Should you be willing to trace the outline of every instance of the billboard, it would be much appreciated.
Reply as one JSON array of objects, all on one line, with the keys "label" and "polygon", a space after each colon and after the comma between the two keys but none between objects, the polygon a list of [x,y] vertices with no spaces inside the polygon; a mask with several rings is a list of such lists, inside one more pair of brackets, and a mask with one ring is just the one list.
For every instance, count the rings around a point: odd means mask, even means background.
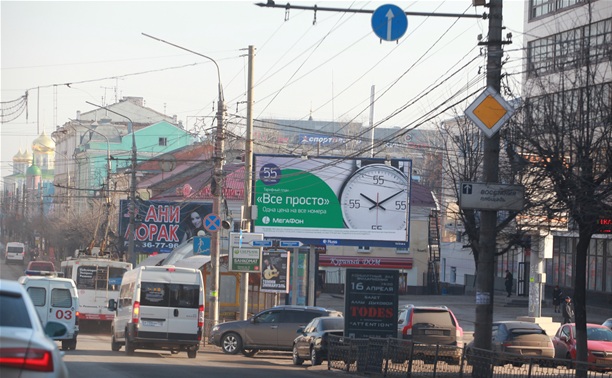
[{"label": "billboard", "polygon": [[345,291],[345,335],[353,338],[386,337],[396,337],[397,333],[399,282],[399,270],[356,269],[350,268],[346,270]]},{"label": "billboard", "polygon": [[[140,201],[136,201],[137,211],[135,215],[136,235],[134,249],[136,253],[150,254],[154,252],[163,253],[171,252],[175,248],[193,236],[197,236],[199,231],[205,231],[203,222],[205,217],[212,212],[212,204],[200,202]],[[119,232],[122,237],[125,251],[127,250],[130,231],[129,233],[130,200],[120,200]]]},{"label": "billboard", "polygon": [[366,240],[369,246],[409,247],[410,185],[412,165],[410,160],[393,159],[389,160],[369,158],[360,159],[339,157],[308,157],[258,154],[254,156],[254,203],[257,207],[258,216],[254,223],[254,232],[263,233],[266,238],[281,238],[298,239],[305,243],[319,245],[363,245]]}]

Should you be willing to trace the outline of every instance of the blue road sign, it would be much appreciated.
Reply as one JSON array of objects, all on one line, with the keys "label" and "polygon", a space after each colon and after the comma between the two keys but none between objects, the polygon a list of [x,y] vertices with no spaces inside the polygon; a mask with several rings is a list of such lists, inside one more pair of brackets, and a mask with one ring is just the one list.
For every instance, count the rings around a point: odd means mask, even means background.
[{"label": "blue road sign", "polygon": [[210,237],[204,236],[206,237],[194,237],[193,241],[194,245],[193,244],[194,255],[205,255],[210,256],[211,252],[210,247],[211,244]]},{"label": "blue road sign", "polygon": [[273,245],[272,240],[252,240],[248,243],[252,246],[257,247],[270,247]]},{"label": "blue road sign", "polygon": [[279,246],[282,247],[299,247],[303,245],[303,243],[299,241],[280,241]]},{"label": "blue road sign", "polygon": [[402,9],[392,4],[386,4],[377,8],[372,15],[371,22],[374,33],[383,40],[390,41],[395,41],[402,37],[407,30],[408,22],[406,15]]},{"label": "blue road sign", "polygon": [[211,232],[215,232],[219,230],[221,226],[221,219],[216,214],[210,213],[204,218],[204,227],[207,231]]}]

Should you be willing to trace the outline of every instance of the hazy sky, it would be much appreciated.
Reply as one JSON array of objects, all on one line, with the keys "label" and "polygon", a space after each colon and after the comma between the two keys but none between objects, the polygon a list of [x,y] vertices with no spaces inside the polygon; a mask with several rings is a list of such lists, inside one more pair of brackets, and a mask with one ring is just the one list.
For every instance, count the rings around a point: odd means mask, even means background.
[{"label": "hazy sky", "polygon": [[[488,21],[482,19],[408,16],[408,31],[397,43],[382,41],[371,31],[371,14],[322,12],[291,10],[287,16],[284,9],[257,7],[253,1],[134,2],[81,1],[59,2],[1,1],[1,98],[4,110],[13,101],[28,93],[27,112],[1,125],[1,177],[11,173],[12,158],[20,148],[29,150],[38,130],[49,133],[75,116],[78,109],[83,112],[94,109],[86,101],[98,104],[111,104],[125,96],[143,97],[146,106],[163,113],[177,116],[189,130],[200,116],[205,125],[212,126],[217,98],[217,71],[209,60],[143,36],[148,34],[211,57],[218,63],[230,121],[240,123],[246,115],[247,49],[250,44],[255,47],[254,117],[305,119],[311,114],[317,120],[369,122],[371,86],[375,86],[374,122],[384,127],[411,127],[420,123],[419,118],[446,102],[457,102],[485,83],[484,73],[485,57],[477,43],[477,35],[487,35]],[[519,84],[523,53],[523,0],[506,0],[504,4],[505,34],[512,31],[514,43],[505,47],[509,58],[505,66],[511,85]],[[472,0],[404,1],[392,3],[406,11],[418,12],[482,14],[488,8],[471,6]],[[290,4],[374,10],[387,2],[292,1]]]}]

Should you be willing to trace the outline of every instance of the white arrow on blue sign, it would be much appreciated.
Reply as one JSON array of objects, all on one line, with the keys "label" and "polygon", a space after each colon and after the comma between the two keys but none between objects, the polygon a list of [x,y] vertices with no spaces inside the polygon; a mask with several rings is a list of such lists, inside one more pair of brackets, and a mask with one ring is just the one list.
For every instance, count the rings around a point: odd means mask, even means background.
[{"label": "white arrow on blue sign", "polygon": [[282,247],[300,247],[304,244],[302,242],[298,241],[280,241],[279,246]]},{"label": "white arrow on blue sign", "polygon": [[380,38],[387,41],[396,41],[404,35],[407,29],[408,23],[406,15],[401,8],[391,4],[386,4],[377,8],[372,15],[371,22],[374,33]]},{"label": "white arrow on blue sign", "polygon": [[252,246],[257,247],[271,247],[273,243],[272,244],[272,240],[252,240],[248,243]]}]

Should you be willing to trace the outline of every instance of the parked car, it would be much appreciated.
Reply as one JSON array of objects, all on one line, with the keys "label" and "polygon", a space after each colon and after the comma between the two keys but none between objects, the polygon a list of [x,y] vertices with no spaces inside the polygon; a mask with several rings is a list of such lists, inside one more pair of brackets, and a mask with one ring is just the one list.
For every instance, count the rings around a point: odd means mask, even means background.
[{"label": "parked car", "polygon": [[[417,306],[410,304],[400,308],[398,318],[398,338],[410,341],[415,344],[415,349],[412,353],[414,358],[421,359],[426,362],[433,362],[437,352],[439,359],[454,363],[460,363],[463,345],[463,330],[452,311],[445,306]],[[406,356],[397,356],[394,361],[406,360],[410,349],[402,348],[402,352]],[[435,348],[438,344],[442,347]]]},{"label": "parked car", "polygon": [[[510,363],[519,367],[530,360],[535,359],[543,364],[554,358],[555,352],[551,339],[541,327],[535,323],[520,321],[504,321],[493,323],[492,328],[491,352],[495,352],[496,358],[495,365],[503,365]],[[472,363],[471,358],[473,345],[473,341],[466,346],[466,355],[468,363]]]},{"label": "parked car", "polygon": [[610,318],[608,319],[601,324],[603,325],[611,329],[612,329],[612,318]]},{"label": "parked car", "polygon": [[41,377],[68,378],[68,370],[62,358],[61,352],[56,344],[49,336],[58,336],[65,328],[55,328],[55,322],[49,322],[44,329],[33,304],[24,287],[16,281],[4,280],[0,279],[0,377],[16,377],[29,378]]},{"label": "parked car", "polygon": [[[597,364],[605,369],[612,370],[612,330],[603,325],[587,323],[587,363],[592,364]],[[561,325],[552,340],[555,348],[555,358],[559,358],[576,361],[576,330],[575,323]],[[571,362],[568,367],[574,366]],[[590,365],[590,369],[596,366]]]},{"label": "parked car", "polygon": [[40,261],[36,260],[34,261],[30,261],[27,266],[25,272],[26,275],[48,275],[56,272],[54,263],[50,261]]},{"label": "parked car", "polygon": [[249,358],[261,350],[292,351],[293,342],[296,337],[296,331],[310,322],[313,318],[324,316],[332,316],[341,317],[342,313],[338,311],[320,307],[306,306],[281,305],[263,311],[244,321],[233,321],[215,325],[212,329],[209,338],[210,343],[220,347],[225,353],[232,354],[242,353]]},{"label": "parked car", "polygon": [[342,336],[344,332],[344,318],[335,316],[328,316],[324,317],[319,317],[315,318],[304,327],[300,327],[297,331],[298,335],[293,342],[293,354],[292,356],[294,365],[302,365],[305,359],[310,359],[312,366],[320,365],[324,359],[327,359],[327,354],[328,350],[327,339],[330,334]]}]

